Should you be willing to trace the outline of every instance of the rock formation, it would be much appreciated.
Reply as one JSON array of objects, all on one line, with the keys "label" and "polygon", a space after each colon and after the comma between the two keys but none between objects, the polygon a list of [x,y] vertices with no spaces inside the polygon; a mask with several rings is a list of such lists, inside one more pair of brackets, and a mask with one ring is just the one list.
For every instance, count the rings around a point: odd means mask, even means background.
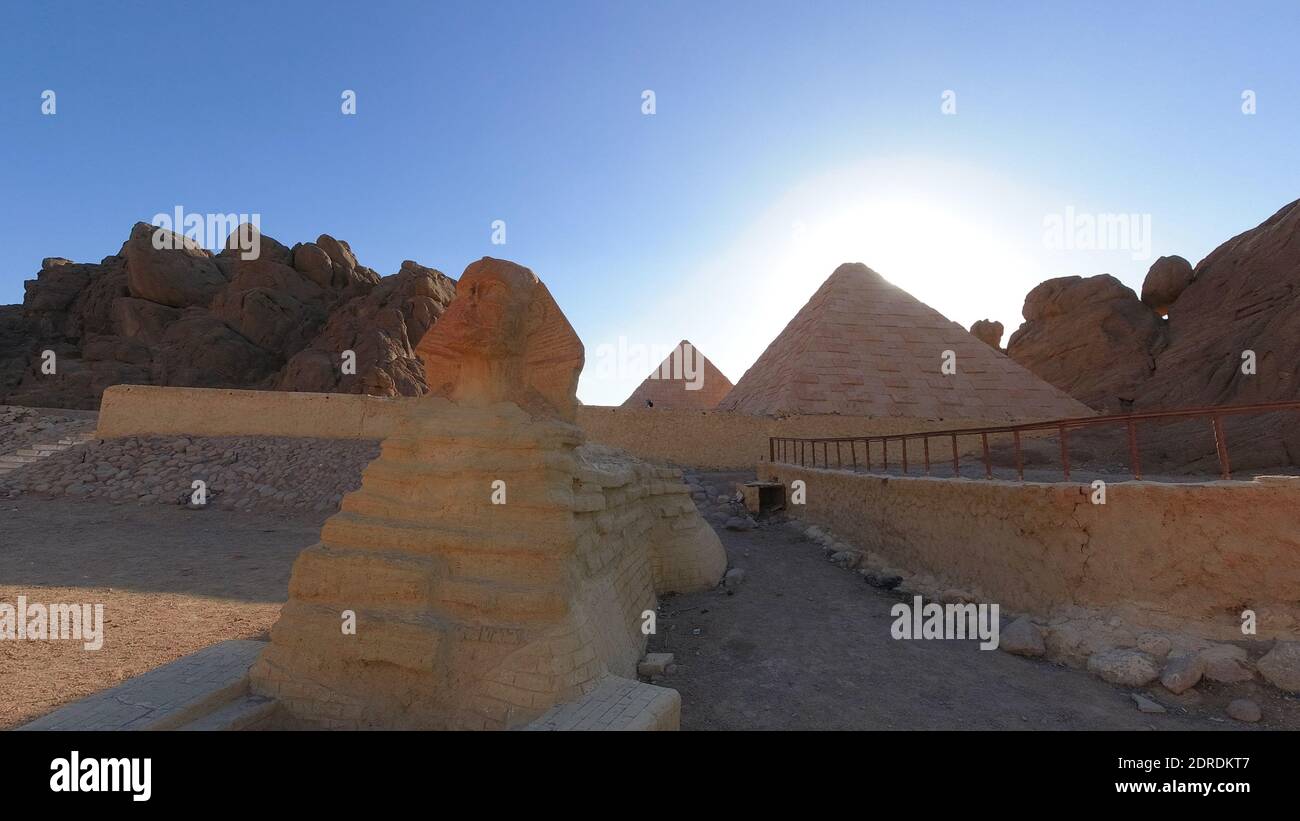
[{"label": "rock formation", "polygon": [[[526,725],[554,705],[582,697],[613,677],[632,678],[645,647],[642,614],[655,608],[655,593],[715,586],[725,568],[725,556],[714,532],[701,520],[678,473],[632,460],[622,453],[586,444],[573,422],[576,381],[583,362],[583,347],[543,284],[527,268],[487,257],[467,268],[450,309],[419,344],[434,395],[411,403],[410,413],[363,474],[361,486],[323,527],[321,542],[301,553],[293,569],[289,595],[266,651],[251,671],[253,692],[277,698],[288,726],[348,728],[503,729]],[[355,636],[340,629],[344,610],[356,614]]]},{"label": "rock formation", "polygon": [[1161,256],[1150,268],[1142,286],[1141,302],[1163,317],[1167,315],[1172,305],[1194,279],[1194,272],[1190,263],[1182,256]]},{"label": "rock formation", "polygon": [[1004,333],[1003,323],[982,318],[971,325],[970,332],[973,336],[996,350],[1001,351],[1001,340]]},{"label": "rock formation", "polygon": [[638,387],[621,406],[625,408],[642,408],[712,410],[734,386],[690,341],[682,340],[665,359]]},{"label": "rock formation", "polygon": [[[1162,257],[1150,268],[1141,300],[1111,277],[1070,277],[1046,281],[1030,292],[1024,306],[1025,322],[1009,341],[1008,354],[1023,366],[1093,407],[1108,410],[1148,410],[1300,399],[1300,200],[1287,205],[1263,223],[1217,247],[1190,272],[1180,257]],[[1236,467],[1300,464],[1300,426],[1292,415],[1228,420],[1227,435]],[[1173,462],[1188,462],[1191,453],[1214,449],[1199,429],[1194,442],[1172,436],[1161,448]]]},{"label": "rock formation", "polygon": [[[61,258],[46,258],[36,279],[27,283],[23,307],[0,306],[0,404],[95,409],[104,387],[120,383],[372,393],[378,395],[418,395],[424,391],[423,369],[412,347],[438,317],[454,295],[454,282],[440,273],[408,261],[397,274],[383,279],[357,262],[348,244],[327,235],[290,249],[264,234],[257,236],[258,257],[243,259],[256,227],[239,225],[217,255],[159,227],[138,223],[118,253],[95,264],[77,264]],[[56,374],[42,374],[40,352],[55,352]],[[355,373],[343,373],[343,351],[356,353]]]},{"label": "rock formation", "polygon": [[1051,279],[1034,288],[1026,298],[1023,311],[1026,322],[1008,339],[1007,355],[1043,379],[1093,408],[1114,413],[1132,406],[1140,388],[1154,370],[1154,352],[1163,340],[1163,321],[1130,290],[1110,274],[1085,278],[1076,276]]}]

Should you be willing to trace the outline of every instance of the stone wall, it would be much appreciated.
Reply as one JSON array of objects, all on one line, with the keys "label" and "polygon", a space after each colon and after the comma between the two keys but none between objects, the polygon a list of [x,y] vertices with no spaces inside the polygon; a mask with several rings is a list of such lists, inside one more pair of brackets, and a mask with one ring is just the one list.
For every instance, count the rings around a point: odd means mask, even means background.
[{"label": "stone wall", "polygon": [[[392,433],[396,419],[412,399],[348,395],[122,385],[104,391],[98,431],[100,437],[145,436],[289,436],[331,439],[383,439]],[[986,425],[988,421],[962,418],[938,420],[854,417],[833,415],[776,417],[753,416],[736,412],[579,406],[577,421],[589,440],[619,448],[648,461],[715,470],[745,469],[767,454],[771,436],[827,437],[874,435]],[[962,452],[971,453],[979,441],[962,442]]]},{"label": "stone wall", "polygon": [[272,436],[380,440],[390,434],[395,410],[406,400],[361,395],[198,388],[182,388],[139,385],[117,385],[104,390],[97,432],[102,439],[129,436]]},{"label": "stone wall", "polygon": [[1257,611],[1259,638],[1300,636],[1300,525],[1300,480],[1294,477],[1192,484],[1119,482],[1108,485],[1105,505],[1093,505],[1087,485],[889,477],[763,464],[759,471],[786,484],[798,478],[807,482],[807,506],[790,506],[790,513],[912,571],[926,573],[1010,610],[1044,615],[1067,606],[1119,609],[1148,624],[1197,624],[1203,634],[1224,640],[1241,639],[1241,613],[1246,607]]}]

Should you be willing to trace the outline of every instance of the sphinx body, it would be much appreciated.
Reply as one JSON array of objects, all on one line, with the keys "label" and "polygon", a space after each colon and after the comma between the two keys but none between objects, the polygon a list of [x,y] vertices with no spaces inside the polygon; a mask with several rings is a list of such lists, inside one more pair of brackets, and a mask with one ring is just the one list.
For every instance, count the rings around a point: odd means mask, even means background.
[{"label": "sphinx body", "polygon": [[[253,692],[278,699],[287,726],[346,728],[502,729],[524,726],[554,705],[580,698],[610,676],[632,678],[646,644],[642,615],[654,609],[657,593],[715,586],[725,569],[725,555],[716,535],[700,517],[676,471],[646,464],[598,445],[587,445],[573,421],[583,346],[541,282],[526,268],[487,257],[466,269],[451,307],[419,345],[434,396],[408,401],[411,408],[338,513],[325,522],[320,540],[295,561],[288,597],[268,647],[250,672]],[[344,610],[355,614],[355,635],[343,632]]]}]

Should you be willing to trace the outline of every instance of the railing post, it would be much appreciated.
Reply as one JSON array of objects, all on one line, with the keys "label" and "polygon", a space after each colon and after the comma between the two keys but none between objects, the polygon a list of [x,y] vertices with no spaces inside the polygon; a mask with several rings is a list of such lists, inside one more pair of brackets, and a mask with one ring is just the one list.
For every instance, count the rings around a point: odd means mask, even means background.
[{"label": "railing post", "polygon": [[956,434],[952,434],[951,439],[954,475],[955,479],[960,477],[960,470]]},{"label": "railing post", "polygon": [[1135,479],[1141,481],[1142,475],[1139,451],[1137,446],[1136,425],[1134,421],[1129,420],[1127,424],[1130,464],[1131,470]]},{"label": "railing post", "polygon": [[851,452],[852,464],[853,468],[856,472],[858,464],[857,465],[856,450],[856,440],[850,439]]},{"label": "railing post", "polygon": [[902,446],[902,465],[904,474],[908,473],[907,437],[905,436],[901,438]]},{"label": "railing post", "polygon": [[928,435],[923,438],[923,445],[925,469],[925,474],[929,476],[931,471],[930,464],[930,459],[928,443]]},{"label": "railing post", "polygon": [[981,436],[982,440],[983,456],[986,472],[986,479],[993,479],[991,468],[990,454],[988,442],[988,437],[987,433],[982,433]]},{"label": "railing post", "polygon": [[1065,482],[1070,480],[1070,466],[1068,446],[1068,432],[1065,426],[1062,425],[1058,427],[1060,438],[1060,446],[1062,461],[1064,478]]},{"label": "railing post", "polygon": [[1015,452],[1016,460],[1018,480],[1024,482],[1023,460],[1019,430],[1015,430],[1014,435]]},{"label": "railing post", "polygon": [[1222,479],[1226,480],[1230,479],[1231,473],[1227,445],[1221,418],[1217,413],[1212,418],[1217,452],[1221,470],[1221,475]]}]

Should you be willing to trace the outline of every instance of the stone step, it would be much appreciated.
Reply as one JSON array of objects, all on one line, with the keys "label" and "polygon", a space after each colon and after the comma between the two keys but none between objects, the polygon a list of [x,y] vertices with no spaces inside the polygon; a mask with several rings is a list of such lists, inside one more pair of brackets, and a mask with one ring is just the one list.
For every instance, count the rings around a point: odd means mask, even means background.
[{"label": "stone step", "polygon": [[32,463],[38,461],[40,457],[15,454],[0,455],[0,463],[6,463],[18,465]]},{"label": "stone step", "polygon": [[215,644],[58,709],[17,729],[24,730],[160,730],[175,729],[198,721],[248,694],[248,670],[264,647],[266,642],[247,640],[230,640]]},{"label": "stone step", "polygon": [[521,729],[529,731],[631,731],[678,730],[680,722],[680,694],[675,690],[610,675],[587,695],[573,701],[560,704]]},{"label": "stone step", "polygon": [[82,434],[75,434],[63,437],[58,440],[59,444],[71,446],[85,443],[95,438],[95,434],[91,433],[86,433]]},{"label": "stone step", "polygon": [[52,451],[38,447],[26,448],[21,448],[16,451],[16,454],[20,456],[34,457],[39,459],[48,456]]},{"label": "stone step", "polygon": [[181,731],[231,731],[260,729],[270,722],[278,707],[274,699],[249,694],[245,694],[233,700],[177,729]]}]

